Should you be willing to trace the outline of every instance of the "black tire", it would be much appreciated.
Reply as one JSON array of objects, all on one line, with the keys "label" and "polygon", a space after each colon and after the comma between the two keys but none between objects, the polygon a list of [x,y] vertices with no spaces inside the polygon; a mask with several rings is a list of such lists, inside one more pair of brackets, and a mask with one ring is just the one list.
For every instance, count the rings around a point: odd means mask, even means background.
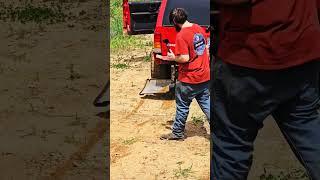
[{"label": "black tire", "polygon": [[156,79],[170,79],[171,77],[171,65],[169,64],[157,64],[154,59],[153,56],[152,52],[151,54],[152,58],[151,59],[151,78]]}]

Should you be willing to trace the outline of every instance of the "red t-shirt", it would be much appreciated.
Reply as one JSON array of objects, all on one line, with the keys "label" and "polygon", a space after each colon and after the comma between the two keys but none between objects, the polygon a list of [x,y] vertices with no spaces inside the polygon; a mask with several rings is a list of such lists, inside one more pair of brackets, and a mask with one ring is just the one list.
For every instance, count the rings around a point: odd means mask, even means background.
[{"label": "red t-shirt", "polygon": [[180,63],[178,67],[178,80],[182,82],[193,84],[197,84],[208,81],[210,80],[210,76],[209,59],[207,52],[207,48],[206,46],[207,42],[203,28],[198,25],[194,24],[190,27],[186,27],[181,29],[181,30],[177,35],[176,39],[175,52],[176,55],[189,55],[190,59],[188,63]]},{"label": "red t-shirt", "polygon": [[320,27],[317,12],[318,8],[317,0],[251,0],[251,4],[232,6],[225,6],[221,8],[220,25],[221,39],[220,39],[218,55],[225,61],[229,63],[250,68],[259,69],[272,70],[281,69],[303,64],[310,61],[320,58]]}]

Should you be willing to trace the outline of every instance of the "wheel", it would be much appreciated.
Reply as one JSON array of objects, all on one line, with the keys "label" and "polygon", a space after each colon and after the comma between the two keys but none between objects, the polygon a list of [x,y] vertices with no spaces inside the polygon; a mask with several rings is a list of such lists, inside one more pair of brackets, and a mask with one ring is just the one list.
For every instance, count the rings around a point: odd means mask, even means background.
[{"label": "wheel", "polygon": [[151,59],[151,78],[158,79],[170,79],[171,77],[171,65],[169,64],[160,64],[156,63],[154,57],[153,58],[153,53],[151,53],[152,58]]}]

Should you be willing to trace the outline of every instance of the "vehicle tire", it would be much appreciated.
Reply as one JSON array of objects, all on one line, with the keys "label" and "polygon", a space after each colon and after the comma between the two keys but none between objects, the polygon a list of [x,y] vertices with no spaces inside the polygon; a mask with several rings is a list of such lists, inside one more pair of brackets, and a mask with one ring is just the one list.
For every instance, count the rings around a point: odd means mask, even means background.
[{"label": "vehicle tire", "polygon": [[152,58],[151,59],[151,78],[156,79],[170,79],[171,77],[171,68],[170,64],[157,64],[154,59],[153,56],[152,52],[151,54]]}]

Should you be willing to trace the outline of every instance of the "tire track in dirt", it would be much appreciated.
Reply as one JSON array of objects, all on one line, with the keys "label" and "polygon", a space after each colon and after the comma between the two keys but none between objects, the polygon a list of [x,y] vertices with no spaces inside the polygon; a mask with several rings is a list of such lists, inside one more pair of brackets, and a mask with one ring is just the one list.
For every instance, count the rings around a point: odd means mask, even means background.
[{"label": "tire track in dirt", "polygon": [[75,161],[76,162],[84,159],[91,150],[106,134],[109,119],[106,120],[103,120],[98,123],[97,124],[95,128],[89,131],[90,134],[88,135],[86,139],[88,139],[85,143],[81,145],[77,151],[72,154],[68,160],[61,163],[54,171],[48,179],[51,180],[58,180],[62,179],[65,174],[69,171],[73,169]]},{"label": "tire track in dirt", "polygon": [[[110,160],[110,164],[116,163],[118,160],[123,158],[130,154],[131,153],[128,153],[129,148],[125,146],[123,146],[118,143],[114,143],[110,145]],[[142,98],[133,109],[133,110],[122,118],[120,119],[123,119],[128,120],[131,116],[135,115],[138,111],[143,105],[145,102],[144,98],[143,100]],[[111,152],[115,152],[114,154],[112,153]]]},{"label": "tire track in dirt", "polygon": [[110,155],[110,164],[116,163],[118,160],[123,158],[124,157],[128,156],[131,153],[127,152],[129,151],[129,148],[126,146],[124,146],[118,143],[113,143],[110,148],[111,152],[115,152],[115,153]]},{"label": "tire track in dirt", "polygon": [[145,101],[144,99],[141,99],[138,103],[136,107],[129,113],[123,118],[126,119],[127,119],[131,116],[137,113],[140,108],[141,108]]}]

